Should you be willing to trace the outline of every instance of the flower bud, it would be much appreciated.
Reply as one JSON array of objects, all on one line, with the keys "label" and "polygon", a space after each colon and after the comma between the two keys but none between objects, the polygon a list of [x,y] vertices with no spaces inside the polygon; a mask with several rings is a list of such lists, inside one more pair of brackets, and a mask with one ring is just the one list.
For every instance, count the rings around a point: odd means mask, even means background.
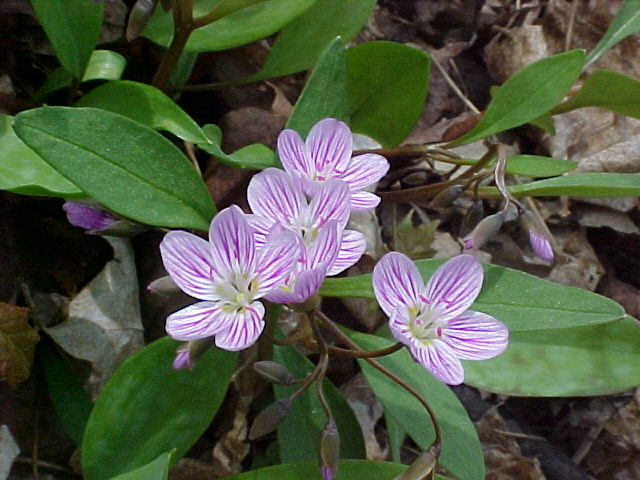
[{"label": "flower bud", "polygon": [[68,221],[71,225],[94,231],[98,231],[108,227],[119,219],[113,215],[99,208],[87,204],[74,201],[66,201],[62,207],[66,213]]},{"label": "flower bud", "polygon": [[212,338],[201,339],[192,341],[185,343],[178,347],[172,366],[176,370],[184,369],[185,368],[192,369],[195,365],[196,361],[203,355],[212,343]]},{"label": "flower bud", "polygon": [[433,470],[435,468],[437,459],[440,452],[440,445],[432,445],[429,449],[421,453],[405,471],[393,480],[421,480],[429,475]]},{"label": "flower bud", "polygon": [[429,208],[434,209],[442,208],[450,206],[456,199],[458,199],[465,189],[465,187],[459,184],[454,184],[444,189],[437,194],[428,205]]},{"label": "flower bud", "polygon": [[505,214],[503,210],[499,212],[489,216],[480,221],[474,230],[468,237],[464,239],[464,245],[465,249],[474,248],[481,248],[488,241],[498,233],[505,219]]},{"label": "flower bud", "polygon": [[520,222],[522,227],[527,231],[531,247],[534,253],[543,260],[549,261],[553,261],[554,257],[553,249],[551,243],[548,230],[545,225],[540,225],[541,221],[534,215],[530,212],[526,211],[520,217]]},{"label": "flower bud", "polygon": [[253,364],[253,368],[265,379],[268,381],[279,385],[288,386],[294,384],[294,378],[287,368],[280,364],[272,361],[261,361]]},{"label": "flower bud", "polygon": [[330,480],[337,474],[340,449],[340,439],[336,424],[333,420],[329,420],[320,434],[319,449],[319,464],[322,477],[322,480]]},{"label": "flower bud", "polygon": [[171,277],[167,275],[168,276],[161,277],[153,281],[147,286],[147,290],[154,294],[158,295],[162,297],[167,297],[173,294],[181,292],[181,290]]},{"label": "flower bud", "polygon": [[275,430],[278,426],[286,417],[290,411],[292,402],[290,398],[286,398],[275,401],[262,410],[255,419],[251,427],[249,434],[249,439],[253,440],[268,434]]}]

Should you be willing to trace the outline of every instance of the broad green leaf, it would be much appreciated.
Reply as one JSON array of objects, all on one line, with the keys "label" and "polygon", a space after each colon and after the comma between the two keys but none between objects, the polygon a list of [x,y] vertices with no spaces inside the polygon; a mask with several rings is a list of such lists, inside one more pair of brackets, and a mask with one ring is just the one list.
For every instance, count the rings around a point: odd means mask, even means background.
[{"label": "broad green leaf", "polygon": [[[246,44],[267,36],[279,30],[310,7],[317,0],[265,0],[227,15],[212,23],[196,30],[192,33],[185,48],[188,52],[200,52],[224,50]],[[165,12],[157,7],[154,15],[147,24],[141,35],[165,47],[169,46],[173,35],[173,18],[171,12]],[[221,0],[203,0],[194,2],[194,16],[197,17],[208,14]]]},{"label": "broad green leaf", "polygon": [[[286,463],[301,460],[316,460],[318,453],[318,441],[320,433],[327,421],[316,395],[315,385],[303,392],[293,403],[291,411],[284,421],[279,426],[277,431],[281,462]],[[340,436],[341,458],[365,458],[366,454],[361,429],[351,409],[339,392],[329,381],[325,380],[323,384],[325,395],[337,423]],[[293,375],[298,378],[303,378],[313,370],[313,364],[291,347],[274,347],[274,361],[286,366]],[[288,387],[273,385],[277,399],[288,397],[299,385]]]},{"label": "broad green leaf", "polygon": [[[534,178],[541,178],[558,176],[570,171],[577,167],[578,162],[556,159],[548,157],[535,155],[515,155],[507,157],[506,173],[519,175]],[[478,160],[472,159],[459,159],[455,163],[465,165],[473,165]]]},{"label": "broad green leaf", "polygon": [[605,34],[587,57],[584,68],[592,64],[607,50],[628,36],[640,31],[640,3],[636,0],[624,0],[612,22]]},{"label": "broad green leaf", "polygon": [[171,142],[156,132],[126,117],[103,110],[90,108],[43,107],[21,113],[15,118],[14,127],[17,135],[31,148],[60,173],[77,185],[87,194],[112,211],[141,223],[158,226],[192,228],[207,230],[215,209],[204,184],[187,159]]},{"label": "broad green leaf", "polygon": [[337,36],[341,36],[345,42],[350,40],[360,29],[368,18],[375,4],[375,0],[316,0],[313,6],[282,29],[272,47],[264,65],[260,71],[245,80],[254,81],[270,77],[280,76],[304,70],[315,65],[318,58],[325,46]]},{"label": "broad green leaf", "polygon": [[584,62],[584,50],[574,50],[548,57],[535,62],[525,67],[516,73],[501,86],[489,104],[480,122],[469,132],[449,144],[453,146],[472,142],[521,125],[539,117],[554,107],[566,94],[579,76]]},{"label": "broad green leaf", "polygon": [[[316,461],[312,462],[303,462],[289,463],[250,471],[226,478],[228,480],[298,480],[302,479],[313,480],[321,480],[319,469]],[[406,469],[405,465],[391,463],[360,460],[344,460],[340,462],[338,472],[333,480],[361,480],[365,479],[392,480]],[[437,474],[434,480],[451,480]]]},{"label": "broad green leaf", "polygon": [[[442,451],[438,462],[459,480],[482,480],[484,476],[484,462],[481,447],[474,427],[464,407],[447,385],[436,380],[419,364],[413,361],[406,349],[393,353],[375,360],[409,384],[427,401],[434,412],[442,430]],[[423,406],[410,394],[397,384],[360,358],[358,362],[369,384],[384,407],[386,412],[396,421],[423,450],[427,449],[434,440],[434,431],[429,417]],[[348,331],[349,337],[366,350],[374,350],[387,347],[394,342],[376,336]]]},{"label": "broad green leaf", "polygon": [[430,59],[422,50],[398,43],[383,41],[376,41],[361,44],[347,50],[346,57],[348,98],[351,117],[351,126],[353,131],[364,134],[375,139],[385,146],[390,147],[395,146],[405,139],[420,116],[426,96],[427,90]]},{"label": "broad green leaf", "polygon": [[131,81],[114,81],[95,88],[77,102],[76,106],[98,108],[123,115],[156,130],[165,130],[188,142],[197,143],[207,142],[207,138],[194,120],[190,117],[174,102],[162,92],[153,86]]},{"label": "broad green leaf", "polygon": [[579,91],[565,102],[553,109],[552,113],[557,114],[585,107],[601,107],[631,117],[640,119],[640,81],[624,75],[608,70],[598,70],[589,75]]},{"label": "broad green leaf", "polygon": [[314,70],[293,109],[285,127],[295,130],[304,138],[314,124],[324,118],[331,117],[345,121],[349,119],[347,100],[344,44],[340,38],[336,38],[327,45],[320,57]]},{"label": "broad green leaf", "polygon": [[[94,50],[92,53],[82,79],[83,82],[95,80],[120,80],[126,64],[126,59],[120,54],[116,52],[108,50]],[[64,67],[60,67],[49,74],[44,83],[33,96],[34,101],[39,101],[45,98],[54,91],[71,85],[74,77]]]},{"label": "broad green leaf", "polygon": [[40,195],[64,197],[75,197],[84,195],[77,187],[59,173],[19,139],[12,128],[12,117],[0,114],[0,165],[0,189],[28,195]]},{"label": "broad green leaf", "polygon": [[551,114],[547,112],[540,116],[536,118],[529,121],[530,124],[535,126],[539,128],[545,132],[551,135],[555,135],[556,133],[555,126]]},{"label": "broad green leaf", "polygon": [[172,363],[178,343],[166,337],[147,346],[125,361],[117,370],[105,386],[97,400],[88,422],[81,449],[83,473],[87,480],[105,480],[146,465],[165,452],[176,451],[172,456],[172,462],[177,461],[191,446],[208,427],[224,396],[236,363],[236,354],[212,348],[201,357],[192,370],[173,370]]},{"label": "broad green leaf", "polygon": [[151,462],[132,471],[114,477],[110,480],[166,480],[168,476],[171,454],[166,452]]},{"label": "broad green leaf", "polygon": [[203,127],[203,132],[207,138],[207,143],[197,143],[198,147],[207,152],[223,163],[239,168],[261,170],[270,167],[277,167],[278,163],[272,150],[261,144],[252,144],[241,148],[231,154],[225,154],[222,150],[220,144],[222,137],[222,133],[219,127],[213,124],[208,124]]},{"label": "broad green leaf", "polygon": [[640,325],[637,320],[628,317],[617,321],[605,324],[562,329],[511,332],[508,348],[504,353],[491,360],[474,362],[464,362],[465,382],[490,391],[521,396],[568,396],[605,395],[637,387],[640,383]]},{"label": "broad green leaf", "polygon": [[81,446],[84,430],[92,409],[93,405],[87,393],[78,379],[69,368],[58,352],[49,338],[45,337],[38,344],[36,350],[36,361],[43,373],[47,386],[47,392],[52,402],[60,423],[76,446]]},{"label": "broad green leaf", "polygon": [[406,433],[395,419],[386,411],[384,416],[387,432],[391,460],[396,463],[401,463],[401,450],[406,434]]},{"label": "broad green leaf", "polygon": [[32,0],[31,2],[40,23],[44,29],[62,66],[77,78],[82,78],[93,49],[99,38],[102,23],[103,1],[73,0],[60,1],[40,0]]},{"label": "broad green leaf", "polygon": [[[567,286],[544,280],[522,272],[495,265],[484,264],[485,275],[482,289],[471,309],[489,314],[506,324],[510,331],[556,329],[608,323],[622,318],[625,314],[621,306],[612,300],[602,296],[579,288]],[[374,298],[371,283],[371,274],[352,277],[325,279],[320,291],[320,295],[334,297],[351,297]],[[437,267],[442,264],[443,260],[420,260],[415,263],[425,279],[431,276]]]}]

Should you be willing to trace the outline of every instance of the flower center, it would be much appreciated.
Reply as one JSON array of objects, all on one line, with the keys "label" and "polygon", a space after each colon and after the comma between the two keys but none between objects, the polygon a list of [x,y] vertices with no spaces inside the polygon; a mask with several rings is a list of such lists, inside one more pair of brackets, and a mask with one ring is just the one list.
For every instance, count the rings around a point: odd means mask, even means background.
[{"label": "flower center", "polygon": [[256,279],[251,277],[246,273],[233,272],[230,276],[230,278],[222,279],[214,285],[214,291],[229,308],[238,310],[248,308],[254,300],[254,295],[258,288],[258,283]]},{"label": "flower center", "polygon": [[427,301],[419,305],[415,305],[409,308],[409,320],[408,324],[409,330],[412,336],[420,341],[427,346],[431,341],[442,337],[444,323],[440,320],[441,316],[441,312],[437,305],[433,306]]}]

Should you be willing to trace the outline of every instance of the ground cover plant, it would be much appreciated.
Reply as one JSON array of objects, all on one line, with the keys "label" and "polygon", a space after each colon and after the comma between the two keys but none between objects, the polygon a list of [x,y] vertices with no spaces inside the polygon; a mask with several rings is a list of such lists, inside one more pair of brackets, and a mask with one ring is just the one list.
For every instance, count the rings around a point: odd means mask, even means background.
[{"label": "ground cover plant", "polygon": [[638,240],[640,61],[632,54],[640,26],[640,4],[633,0],[606,2],[521,1],[427,2],[307,0],[69,0],[65,3],[34,0],[0,5],[4,28],[0,132],[4,285],[0,306],[0,376],[2,388],[0,472],[7,478],[165,479],[169,478],[330,479],[634,478],[640,471],[637,433],[640,375],[640,326],[638,322]]}]

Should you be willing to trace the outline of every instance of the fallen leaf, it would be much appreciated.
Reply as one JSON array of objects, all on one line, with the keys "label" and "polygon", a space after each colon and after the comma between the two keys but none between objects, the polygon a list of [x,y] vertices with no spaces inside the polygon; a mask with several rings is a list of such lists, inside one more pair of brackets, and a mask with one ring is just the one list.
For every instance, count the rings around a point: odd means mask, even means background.
[{"label": "fallen leaf", "polygon": [[15,388],[29,376],[33,362],[34,346],[39,341],[39,336],[28,323],[28,309],[0,302],[0,379],[8,382],[11,387]]}]

